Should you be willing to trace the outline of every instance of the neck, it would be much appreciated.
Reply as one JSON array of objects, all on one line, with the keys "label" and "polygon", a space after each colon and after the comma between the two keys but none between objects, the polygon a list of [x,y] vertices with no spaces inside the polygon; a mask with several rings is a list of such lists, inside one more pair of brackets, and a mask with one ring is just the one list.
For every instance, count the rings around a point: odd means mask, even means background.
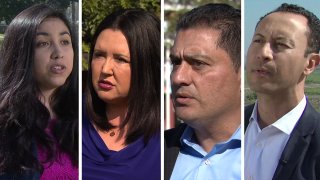
[{"label": "neck", "polygon": [[125,118],[126,117],[127,109],[127,104],[122,105],[114,104],[108,104],[106,108],[106,113],[108,120],[108,122],[112,125],[116,127],[119,127]]},{"label": "neck", "polygon": [[295,90],[291,91],[289,90],[274,94],[261,94],[257,93],[258,101],[259,125],[261,129],[275,122],[279,119],[284,115],[290,111],[299,104],[299,102],[303,99],[304,95],[304,93],[303,89],[301,90]]},{"label": "neck", "polygon": [[123,128],[120,127],[122,123],[125,118],[127,111],[127,105],[109,104],[108,103],[106,110],[107,119],[109,123],[115,127],[111,129],[106,131],[97,129],[100,136],[103,140],[107,147],[111,150],[118,151],[126,147],[126,141],[127,125]]},{"label": "neck", "polygon": [[241,122],[241,109],[239,104],[239,107],[234,110],[224,114],[222,117],[217,117],[211,120],[206,124],[201,125],[197,126],[191,126],[194,128],[195,134],[200,146],[207,152],[210,152],[215,145],[215,144],[223,142],[228,140],[234,133],[239,127]]},{"label": "neck", "polygon": [[54,89],[50,89],[52,90],[40,90],[41,93],[39,95],[39,99],[48,110],[50,114],[50,118],[52,119],[57,117],[56,116],[55,113],[54,113],[52,108],[50,104],[50,99],[54,91]]}]

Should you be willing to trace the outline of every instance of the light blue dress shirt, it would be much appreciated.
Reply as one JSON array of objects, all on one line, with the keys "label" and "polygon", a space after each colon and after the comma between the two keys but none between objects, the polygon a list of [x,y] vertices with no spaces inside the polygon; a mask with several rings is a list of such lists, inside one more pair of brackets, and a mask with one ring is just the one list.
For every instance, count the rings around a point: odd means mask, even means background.
[{"label": "light blue dress shirt", "polygon": [[225,142],[219,143],[214,146],[212,150],[208,153],[196,142],[195,137],[194,131],[191,127],[187,126],[181,137],[180,141],[182,146],[179,153],[170,179],[173,180],[241,180],[241,130],[240,126],[234,133],[230,139]]}]

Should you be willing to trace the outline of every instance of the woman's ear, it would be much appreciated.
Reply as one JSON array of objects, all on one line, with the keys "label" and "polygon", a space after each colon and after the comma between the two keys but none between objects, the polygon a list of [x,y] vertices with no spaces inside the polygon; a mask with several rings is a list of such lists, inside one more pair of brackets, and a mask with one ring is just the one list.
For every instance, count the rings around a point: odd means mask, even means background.
[{"label": "woman's ear", "polygon": [[320,55],[317,53],[311,53],[311,55],[310,53],[307,61],[307,65],[304,70],[304,74],[306,75],[310,75],[316,68],[319,64],[320,62]]}]

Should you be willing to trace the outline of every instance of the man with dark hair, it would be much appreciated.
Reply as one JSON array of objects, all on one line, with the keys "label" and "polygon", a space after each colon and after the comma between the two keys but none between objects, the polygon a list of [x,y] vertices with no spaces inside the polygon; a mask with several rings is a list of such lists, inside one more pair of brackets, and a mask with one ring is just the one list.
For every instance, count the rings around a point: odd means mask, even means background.
[{"label": "man with dark hair", "polygon": [[320,21],[315,15],[303,8],[295,5],[283,4],[280,7],[261,18],[256,27],[254,35],[247,54],[246,74],[249,86],[257,95],[257,99],[256,103],[245,108],[245,120],[246,124],[245,143],[245,179],[255,179],[264,180],[277,179],[282,180],[291,179],[306,179],[311,180],[320,179],[320,116],[313,108],[305,96],[304,91],[306,77],[314,71],[320,60],[319,52],[320,48]]},{"label": "man with dark hair", "polygon": [[165,179],[182,179],[186,180],[201,179],[241,179],[241,132],[240,128],[241,116],[241,99],[240,92],[241,72],[240,68],[241,64],[241,15],[240,11],[228,5],[222,4],[208,4],[194,9],[182,16],[177,25],[177,33],[174,44],[170,53],[171,62],[173,66],[171,77],[173,101],[175,112],[178,118],[185,122],[178,127],[165,132]]}]

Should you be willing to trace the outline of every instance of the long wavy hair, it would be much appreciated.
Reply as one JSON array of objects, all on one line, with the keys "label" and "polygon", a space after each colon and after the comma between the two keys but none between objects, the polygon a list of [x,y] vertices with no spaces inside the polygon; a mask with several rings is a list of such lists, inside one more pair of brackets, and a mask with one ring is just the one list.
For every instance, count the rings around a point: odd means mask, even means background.
[{"label": "long wavy hair", "polygon": [[[26,9],[16,16],[12,21],[6,30],[4,40],[0,52],[0,173],[17,173],[27,171],[42,171],[43,168],[37,157],[36,149],[37,145],[41,145],[47,153],[47,162],[52,162],[58,155],[54,143],[58,142],[60,148],[71,156],[73,164],[77,167],[78,157],[78,75],[77,71],[78,63],[76,38],[68,21],[64,15],[55,9],[44,4],[39,4]],[[58,120],[53,129],[53,137],[49,136],[45,131],[50,118],[49,110],[39,101],[40,90],[34,77],[34,62],[35,40],[37,30],[39,26],[45,19],[51,17],[61,19],[68,28],[71,34],[72,44],[74,52],[73,69],[65,84],[55,90],[50,99],[50,105],[57,116]]]},{"label": "long wavy hair", "polygon": [[145,142],[147,142],[151,137],[160,132],[160,68],[160,20],[156,16],[144,10],[136,8],[137,9],[127,9],[117,11],[107,16],[99,25],[93,37],[89,55],[89,67],[86,92],[86,110],[91,122],[101,129],[106,130],[113,128],[113,126],[107,121],[106,112],[106,106],[109,105],[99,98],[93,87],[91,65],[94,48],[97,39],[99,35],[103,30],[108,29],[118,30],[121,31],[127,40],[130,52],[131,82],[128,97],[128,111],[124,120],[120,125],[120,129],[123,129],[127,124],[128,130],[126,137],[126,144],[133,142],[143,135]]}]

